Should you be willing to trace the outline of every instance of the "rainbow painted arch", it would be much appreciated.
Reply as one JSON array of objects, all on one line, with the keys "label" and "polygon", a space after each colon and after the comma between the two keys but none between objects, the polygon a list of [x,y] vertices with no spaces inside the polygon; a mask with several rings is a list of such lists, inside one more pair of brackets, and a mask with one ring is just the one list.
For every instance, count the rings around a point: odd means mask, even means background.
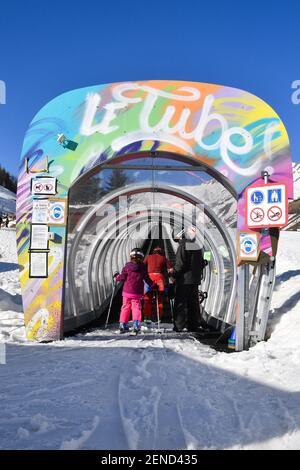
[{"label": "rainbow painted arch", "polygon": [[[67,233],[67,222],[49,228],[61,239],[61,256],[53,256],[51,250],[53,241],[49,240],[49,252],[47,256],[47,277],[30,277],[32,216],[35,197],[32,190],[32,179],[39,175],[57,179],[55,198],[64,201],[67,208],[69,188],[80,176],[105,162],[124,155],[162,152],[182,156],[202,164],[227,184],[238,199],[238,229],[245,229],[245,188],[261,181],[261,171],[267,171],[272,182],[287,183],[289,199],[293,199],[293,179],[288,136],[282,121],[271,107],[258,97],[239,89],[212,84],[180,81],[143,81],[107,84],[78,89],[63,94],[51,101],[38,112],[31,123],[25,137],[20,165],[17,198],[17,240],[21,285],[27,335],[29,339],[40,341],[58,340],[63,335],[63,307],[65,252]],[[272,253],[269,237],[263,237],[262,244],[264,251]],[[47,173],[42,166],[47,156]]]}]

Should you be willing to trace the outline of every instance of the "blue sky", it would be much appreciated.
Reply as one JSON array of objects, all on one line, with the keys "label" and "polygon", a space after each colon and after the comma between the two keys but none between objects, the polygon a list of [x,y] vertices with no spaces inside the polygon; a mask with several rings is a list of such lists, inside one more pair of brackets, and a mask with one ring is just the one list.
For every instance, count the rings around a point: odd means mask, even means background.
[{"label": "blue sky", "polygon": [[299,22],[300,10],[299,2],[291,0],[284,2],[254,0],[250,2],[214,0],[210,2],[197,0],[152,0],[68,1],[2,0],[0,7],[0,80],[5,81],[7,88],[7,104],[0,106],[0,164],[16,175],[24,135],[32,118],[41,107],[57,95],[69,90],[86,86],[121,81],[151,79],[176,79],[214,83],[241,88],[257,95],[269,103],[278,113],[286,125],[290,138],[293,161],[300,161],[300,106],[291,102],[291,83],[300,78],[299,48],[300,44]]}]

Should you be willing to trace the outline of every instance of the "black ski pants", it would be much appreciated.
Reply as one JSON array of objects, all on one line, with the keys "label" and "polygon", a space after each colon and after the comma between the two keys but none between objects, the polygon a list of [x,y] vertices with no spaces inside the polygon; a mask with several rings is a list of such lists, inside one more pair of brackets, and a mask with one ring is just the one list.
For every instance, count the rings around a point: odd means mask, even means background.
[{"label": "black ski pants", "polygon": [[198,285],[194,285],[177,284],[174,305],[174,326],[175,330],[180,331],[186,328],[191,331],[195,331],[199,327],[200,319],[200,311],[198,293]]}]

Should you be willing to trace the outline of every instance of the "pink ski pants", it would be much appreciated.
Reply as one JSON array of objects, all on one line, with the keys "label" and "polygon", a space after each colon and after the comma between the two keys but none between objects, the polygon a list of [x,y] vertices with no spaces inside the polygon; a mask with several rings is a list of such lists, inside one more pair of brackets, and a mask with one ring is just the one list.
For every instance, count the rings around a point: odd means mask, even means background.
[{"label": "pink ski pants", "polygon": [[138,320],[140,323],[142,320],[142,310],[141,299],[135,299],[128,297],[123,296],[123,303],[121,308],[120,317],[120,323],[126,323],[129,321],[130,317],[130,313],[132,312],[132,320]]}]

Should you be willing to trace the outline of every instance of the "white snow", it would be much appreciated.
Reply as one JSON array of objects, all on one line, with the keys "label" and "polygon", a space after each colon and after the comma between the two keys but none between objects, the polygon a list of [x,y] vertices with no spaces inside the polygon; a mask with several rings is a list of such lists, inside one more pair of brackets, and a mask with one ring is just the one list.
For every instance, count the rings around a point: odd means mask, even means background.
[{"label": "white snow", "polygon": [[2,338],[25,338],[24,318],[22,304],[21,293],[19,281],[19,266],[17,261],[16,240],[16,235],[15,230],[3,228],[0,231],[0,342]]},{"label": "white snow", "polygon": [[60,449],[63,450],[77,450],[82,448],[84,444],[92,435],[96,429],[99,424],[99,417],[95,416],[93,420],[92,426],[91,430],[87,430],[82,432],[81,436],[77,439],[72,439],[68,441],[63,442]]},{"label": "white snow", "polygon": [[300,449],[300,254],[299,250],[300,232],[282,232],[277,263],[277,281],[272,304],[268,341],[259,343],[248,351],[229,354],[218,352],[184,335],[147,333],[134,337],[116,335],[113,330],[97,330],[50,344],[26,342],[23,334],[20,292],[16,258],[15,233],[10,230],[0,230],[0,257],[0,326],[2,345],[6,347],[6,364],[0,365],[0,399],[2,405],[0,419],[0,449]]}]

